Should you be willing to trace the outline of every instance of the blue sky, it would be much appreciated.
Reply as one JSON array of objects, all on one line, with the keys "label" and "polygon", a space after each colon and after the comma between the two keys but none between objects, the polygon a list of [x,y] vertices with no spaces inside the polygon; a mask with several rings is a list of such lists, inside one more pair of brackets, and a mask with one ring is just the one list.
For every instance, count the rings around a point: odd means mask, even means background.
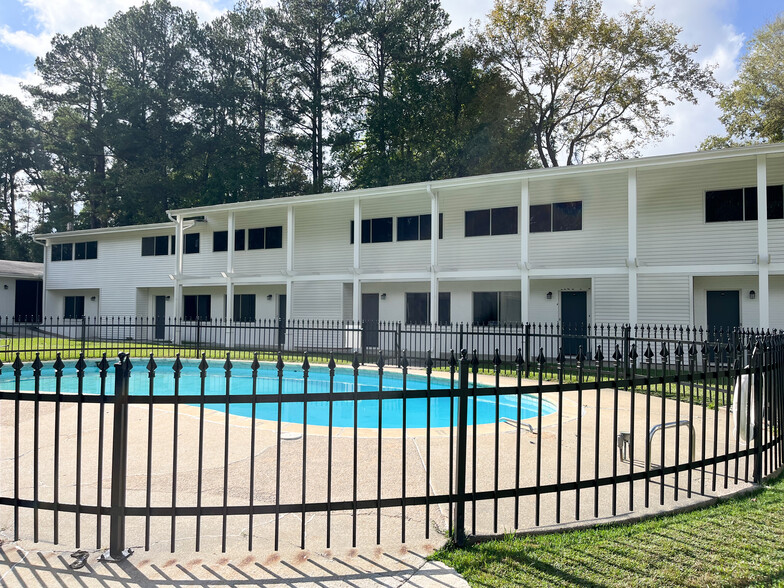
[{"label": "blue sky", "polygon": [[[142,0],[0,0],[0,92],[23,96],[19,84],[35,82],[34,58],[46,52],[49,40],[56,33],[70,34],[86,24],[101,25],[116,12],[140,4]],[[700,45],[699,60],[716,65],[716,77],[723,83],[730,83],[735,78],[744,43],[758,27],[773,19],[784,7],[780,0],[643,0],[644,6],[654,4],[656,15],[683,27],[682,39],[688,43]],[[704,95],[698,106],[678,105],[671,108],[669,113],[673,120],[670,137],[658,144],[643,149],[645,155],[691,151],[709,134],[722,132],[717,119],[719,112],[711,98]],[[442,4],[451,16],[456,27],[468,27],[470,20],[482,19],[492,6],[492,0],[442,0]],[[195,11],[202,20],[210,20],[234,4],[234,0],[171,0],[173,4]],[[604,0],[606,12],[612,13],[630,9],[637,0]]]}]

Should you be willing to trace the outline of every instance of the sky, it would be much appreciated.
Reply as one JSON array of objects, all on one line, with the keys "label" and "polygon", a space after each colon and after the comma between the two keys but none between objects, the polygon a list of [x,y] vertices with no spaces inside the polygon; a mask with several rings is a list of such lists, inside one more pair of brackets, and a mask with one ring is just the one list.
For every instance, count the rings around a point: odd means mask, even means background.
[{"label": "sky", "polygon": [[[103,25],[112,15],[133,5],[140,5],[143,0],[0,0],[0,92],[22,97],[21,83],[36,83],[34,58],[47,52],[50,40],[55,33],[70,34],[86,25]],[[654,5],[656,17],[678,24],[682,29],[681,40],[700,46],[697,57],[701,63],[715,65],[715,77],[722,83],[729,84],[736,76],[744,44],[759,27],[772,20],[784,7],[781,0],[641,0],[644,6]],[[706,136],[722,133],[722,126],[718,120],[720,112],[711,97],[703,95],[698,105],[677,104],[668,110],[674,124],[669,128],[670,136],[658,143],[641,149],[644,156],[694,151]],[[442,5],[451,16],[455,28],[469,28],[471,22],[483,19],[492,7],[493,0],[442,0]],[[195,11],[201,20],[209,21],[233,5],[235,0],[171,0],[173,4]],[[638,0],[604,0],[605,11],[611,14],[631,9]],[[270,5],[276,0],[265,0]]]}]

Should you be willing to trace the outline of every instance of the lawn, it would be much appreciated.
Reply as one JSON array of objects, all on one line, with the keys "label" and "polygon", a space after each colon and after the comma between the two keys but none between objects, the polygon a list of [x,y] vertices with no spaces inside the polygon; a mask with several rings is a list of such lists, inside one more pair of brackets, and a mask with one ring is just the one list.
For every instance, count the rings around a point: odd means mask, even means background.
[{"label": "lawn", "polygon": [[738,497],[711,507],[687,513],[660,517],[632,525],[598,527],[594,529],[536,536],[512,537],[476,545],[470,548],[438,551],[433,557],[457,569],[473,587],[586,585],[593,586],[784,586],[784,475],[751,496]]}]

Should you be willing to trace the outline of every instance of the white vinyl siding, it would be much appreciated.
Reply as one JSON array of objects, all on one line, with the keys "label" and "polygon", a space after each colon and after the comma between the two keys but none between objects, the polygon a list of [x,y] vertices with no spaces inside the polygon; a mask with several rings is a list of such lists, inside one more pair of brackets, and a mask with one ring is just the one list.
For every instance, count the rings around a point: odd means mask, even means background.
[{"label": "white vinyl siding", "polygon": [[593,280],[594,318],[592,322],[596,324],[623,324],[629,322],[629,300],[628,277],[624,275],[617,276],[597,276]]},{"label": "white vinyl siding", "polygon": [[[561,202],[582,201],[582,230],[535,233],[529,234],[529,265],[534,268],[624,266],[628,248],[627,217],[627,173],[619,173],[605,173],[587,177],[572,176],[551,181],[539,180],[529,182],[529,196],[531,205]],[[529,223],[529,215],[527,210],[522,220]]]},{"label": "white vinyl siding", "polygon": [[350,243],[350,222],[353,218],[353,202],[326,202],[305,206],[295,207],[295,241],[293,266],[296,272],[317,273],[349,273],[353,265],[353,247]]},{"label": "white vinyl siding", "polygon": [[342,307],[343,286],[342,282],[309,281],[293,283],[291,295],[293,296],[291,319],[308,319],[317,318],[327,320],[342,320]]},{"label": "white vinyl siding", "polygon": [[643,324],[673,324],[686,325],[692,323],[690,298],[691,292],[691,277],[686,275],[673,276],[669,275],[638,275],[638,323]]}]

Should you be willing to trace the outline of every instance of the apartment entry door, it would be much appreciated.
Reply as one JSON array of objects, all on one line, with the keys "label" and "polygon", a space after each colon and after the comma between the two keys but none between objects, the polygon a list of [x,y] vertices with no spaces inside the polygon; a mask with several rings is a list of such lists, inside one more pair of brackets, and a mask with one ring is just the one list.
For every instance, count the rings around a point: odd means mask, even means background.
[{"label": "apartment entry door", "polygon": [[368,294],[362,293],[362,300],[363,342],[363,347],[378,347],[379,341],[379,293]]},{"label": "apartment entry door", "polygon": [[736,290],[730,290],[728,291],[707,291],[707,326],[710,331],[722,329],[726,332],[740,326],[740,292]]},{"label": "apartment entry door", "polygon": [[581,345],[586,358],[591,351],[587,348],[586,334],[587,330],[587,291],[562,291],[561,296],[562,347],[564,355],[576,356]]},{"label": "apartment entry door", "polygon": [[287,307],[287,298],[286,294],[280,294],[278,297],[278,317],[279,321],[278,334],[278,345],[282,346],[285,345],[287,313],[286,311]]},{"label": "apartment entry door", "polygon": [[166,330],[165,317],[166,319],[166,296],[155,296],[155,339],[164,339]]}]

